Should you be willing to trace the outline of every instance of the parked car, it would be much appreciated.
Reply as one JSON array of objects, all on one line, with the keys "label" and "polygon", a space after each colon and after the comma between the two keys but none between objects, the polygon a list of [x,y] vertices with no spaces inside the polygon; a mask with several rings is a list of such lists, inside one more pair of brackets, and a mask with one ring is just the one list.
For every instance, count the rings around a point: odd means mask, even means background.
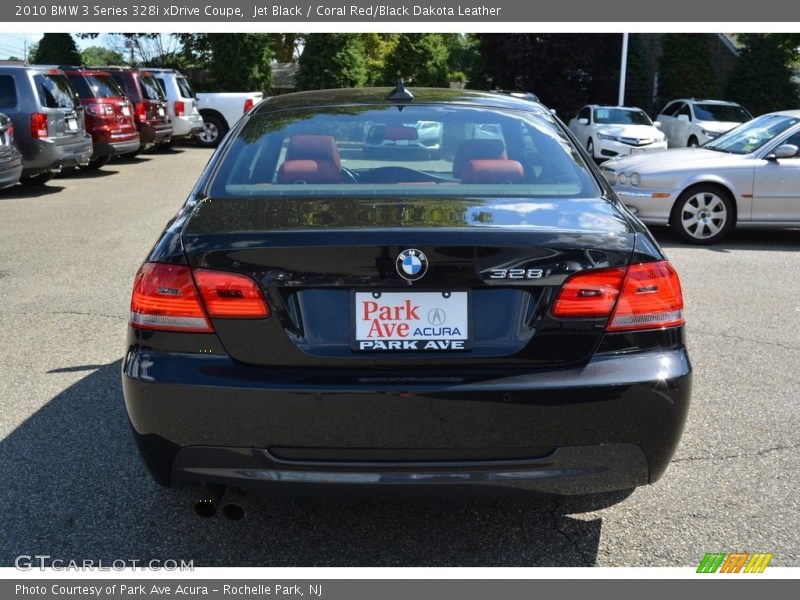
[{"label": "parked car", "polygon": [[0,112],[0,189],[4,189],[15,185],[18,181],[22,172],[22,163],[21,156],[14,144],[14,127],[10,118],[4,114]]},{"label": "parked car", "polygon": [[167,112],[166,99],[152,73],[148,71],[140,71],[124,67],[92,67],[108,72],[123,91],[128,99],[132,102],[134,110],[134,118],[140,138],[140,151],[156,145],[169,143],[173,132],[173,127]]},{"label": "parked car", "polygon": [[173,125],[172,139],[183,139],[192,137],[200,133],[204,127],[203,119],[197,108],[195,96],[187,80],[179,71],[172,69],[161,69],[155,68],[149,70],[154,76],[167,100],[167,110]]},{"label": "parked car", "polygon": [[752,115],[742,106],[734,102],[714,100],[678,99],[668,103],[656,118],[666,136],[670,148],[682,148],[701,145],[717,137],[742,123],[752,119]]},{"label": "parked car", "polygon": [[93,154],[86,168],[97,169],[107,164],[112,156],[136,152],[140,146],[140,138],[133,118],[133,108],[121,89],[107,72],[73,67],[61,66],[78,95],[85,114],[85,126],[93,141]]},{"label": "parked car", "polygon": [[666,136],[658,128],[659,123],[654,123],[643,110],[633,107],[605,106],[600,105],[588,105],[583,107],[569,123],[569,129],[573,132],[580,143],[595,160],[606,160],[610,158],[663,150],[667,149]]},{"label": "parked car", "polygon": [[701,147],[609,161],[603,165],[604,172],[622,201],[645,223],[670,226],[685,241],[697,244],[709,244],[719,241],[734,227],[799,227],[800,220],[800,111],[784,111],[761,116],[738,127]]},{"label": "parked car", "polygon": [[371,122],[365,124],[366,130],[362,148],[364,154],[370,157],[389,152],[416,153],[420,158],[437,159],[440,155],[443,138],[443,124],[438,121],[416,121],[395,125],[386,125],[385,123]]},{"label": "parked car", "polygon": [[[330,90],[278,96],[262,102],[233,128],[135,277],[122,378],[125,402],[141,454],[155,480],[164,485],[206,484],[195,510],[209,517],[221,503],[227,517],[242,517],[241,493],[269,491],[274,486],[477,484],[518,485],[549,492],[576,494],[623,489],[654,482],[664,473],[676,448],[689,407],[691,369],[684,342],[683,300],[677,274],[645,227],[618,202],[610,186],[550,111],[537,103],[493,93],[415,88],[413,98],[379,88]],[[371,122],[399,128],[410,122],[438,122],[457,146],[454,158],[410,164],[403,154],[366,162],[349,134]],[[469,137],[487,123],[496,125],[502,139]]]},{"label": "parked car", "polygon": [[84,116],[78,96],[63,71],[55,68],[33,65],[0,65],[0,110],[12,119],[15,143],[22,155],[23,169],[19,182],[28,185],[44,184],[64,167],[87,165],[93,151],[91,137],[85,131]]},{"label": "parked car", "polygon": [[228,132],[238,121],[244,115],[263,99],[263,94],[259,91],[242,93],[197,93],[196,96],[198,109],[204,121],[204,129],[194,137],[198,144],[205,147],[216,147]]}]

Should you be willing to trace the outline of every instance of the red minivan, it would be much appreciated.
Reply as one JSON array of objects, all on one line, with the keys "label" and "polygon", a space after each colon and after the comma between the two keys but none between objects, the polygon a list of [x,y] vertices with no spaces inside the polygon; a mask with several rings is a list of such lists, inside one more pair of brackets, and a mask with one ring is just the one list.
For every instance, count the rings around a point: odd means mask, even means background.
[{"label": "red minivan", "polygon": [[85,114],[85,129],[92,136],[93,146],[93,154],[87,168],[96,169],[106,164],[112,156],[136,152],[140,146],[140,137],[134,121],[133,106],[111,76],[104,71],[85,69],[78,67],[60,66],[77,92]]}]

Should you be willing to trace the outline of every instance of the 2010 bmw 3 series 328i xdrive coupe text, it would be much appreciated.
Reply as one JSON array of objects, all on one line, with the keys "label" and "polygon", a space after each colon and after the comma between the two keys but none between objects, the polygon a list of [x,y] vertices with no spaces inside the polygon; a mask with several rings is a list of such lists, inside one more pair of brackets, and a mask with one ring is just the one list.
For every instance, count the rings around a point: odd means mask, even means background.
[{"label": "2010 bmw 3 series 328i xdrive coupe text", "polygon": [[[141,454],[157,482],[174,487],[195,483],[261,493],[273,486],[368,484],[511,484],[554,493],[587,493],[629,488],[655,481],[663,474],[678,443],[688,409],[692,371],[684,344],[683,300],[678,276],[644,226],[621,205],[606,181],[561,123],[540,104],[497,94],[399,87],[395,89],[341,90],[292,94],[263,101],[239,122],[209,162],[186,203],[163,233],[135,278],[123,378],[125,401]],[[422,124],[440,124],[436,153],[415,149]]]}]

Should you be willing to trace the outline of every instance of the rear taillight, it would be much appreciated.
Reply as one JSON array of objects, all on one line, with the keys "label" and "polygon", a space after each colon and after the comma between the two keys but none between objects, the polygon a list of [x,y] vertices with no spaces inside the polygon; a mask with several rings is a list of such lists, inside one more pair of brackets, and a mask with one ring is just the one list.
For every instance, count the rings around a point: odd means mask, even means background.
[{"label": "rear taillight", "polygon": [[625,275],[625,267],[606,269],[574,274],[565,281],[560,290],[552,310],[553,315],[560,318],[597,318],[610,316],[618,297]]},{"label": "rear taillight", "polygon": [[201,269],[193,271],[187,266],[156,263],[145,263],[137,274],[132,295],[130,322],[131,326],[143,329],[192,332],[214,332],[209,318],[255,319],[269,317],[270,311],[255,281],[245,275]]},{"label": "rear taillight", "polygon": [[607,331],[621,331],[647,329],[677,326],[685,323],[683,298],[679,277],[668,261],[631,265],[628,269],[620,297],[612,317],[607,327]]},{"label": "rear taillight", "polygon": [[198,269],[193,271],[194,278],[201,295],[202,301],[210,318],[226,318],[257,319],[269,316],[269,311],[262,294],[255,281],[248,276],[226,272]]},{"label": "rear taillight", "polygon": [[254,104],[254,102],[252,98],[247,98],[244,104],[243,113],[247,113],[253,108]]},{"label": "rear taillight", "polygon": [[48,130],[47,115],[40,113],[32,113],[30,117],[31,135],[34,138],[44,138],[48,137]]},{"label": "rear taillight", "polygon": [[174,102],[174,106],[175,116],[178,117],[183,117],[185,114],[185,103],[179,100]]},{"label": "rear taillight", "polygon": [[87,104],[85,107],[86,112],[94,116],[101,117],[113,116],[115,114],[115,110],[113,106],[106,104],[93,103],[91,104]]},{"label": "rear taillight", "polygon": [[578,273],[570,277],[564,282],[551,311],[554,316],[560,318],[596,318],[609,317],[606,331],[622,331],[651,329],[676,326],[684,324],[682,292],[677,274],[667,260],[658,262],[634,264],[627,268],[614,268]]},{"label": "rear taillight", "polygon": [[135,116],[140,120],[146,120],[147,110],[147,105],[143,102],[137,102],[134,106]]}]

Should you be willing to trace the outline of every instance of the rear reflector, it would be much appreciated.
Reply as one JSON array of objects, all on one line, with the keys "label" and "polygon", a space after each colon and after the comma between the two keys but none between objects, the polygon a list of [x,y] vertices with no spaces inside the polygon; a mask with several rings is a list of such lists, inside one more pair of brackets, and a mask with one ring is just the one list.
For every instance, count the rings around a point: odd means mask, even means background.
[{"label": "rear reflector", "polygon": [[183,117],[185,114],[185,103],[179,100],[174,102],[174,111],[176,117]]},{"label": "rear reflector", "polygon": [[552,310],[553,316],[561,318],[597,318],[610,316],[618,297],[625,274],[625,268],[621,267],[574,274],[568,278],[562,286]]},{"label": "rear reflector", "polygon": [[560,318],[595,318],[610,317],[606,330],[611,332],[662,328],[676,326],[684,324],[683,300],[679,279],[676,272],[666,260],[658,262],[635,264],[625,268],[604,269],[578,273],[570,277],[564,282],[551,311],[554,316]]},{"label": "rear reflector", "polygon": [[647,329],[677,326],[685,323],[683,310],[684,306],[679,277],[668,261],[631,265],[628,269],[621,295],[606,331],[619,331]]},{"label": "rear reflector", "polygon": [[253,279],[244,275],[227,272],[199,269],[192,271],[201,295],[202,301],[210,318],[258,319],[268,317],[270,313],[259,287]]},{"label": "rear reflector", "polygon": [[212,332],[213,330],[200,302],[189,268],[185,266],[156,263],[145,263],[138,272],[135,280],[131,303],[130,323],[133,327],[158,330],[197,332]]},{"label": "rear reflector", "polygon": [[48,130],[47,115],[40,113],[31,113],[30,118],[31,136],[34,138],[44,138],[48,137]]},{"label": "rear reflector", "polygon": [[269,317],[270,311],[256,282],[248,276],[228,272],[199,269],[192,271],[188,266],[157,263],[145,263],[137,273],[132,296],[130,322],[131,326],[144,329],[193,332],[214,332],[209,318],[259,319]]},{"label": "rear reflector", "polygon": [[244,104],[243,113],[247,113],[253,108],[254,104],[254,102],[252,98],[247,98]]}]

